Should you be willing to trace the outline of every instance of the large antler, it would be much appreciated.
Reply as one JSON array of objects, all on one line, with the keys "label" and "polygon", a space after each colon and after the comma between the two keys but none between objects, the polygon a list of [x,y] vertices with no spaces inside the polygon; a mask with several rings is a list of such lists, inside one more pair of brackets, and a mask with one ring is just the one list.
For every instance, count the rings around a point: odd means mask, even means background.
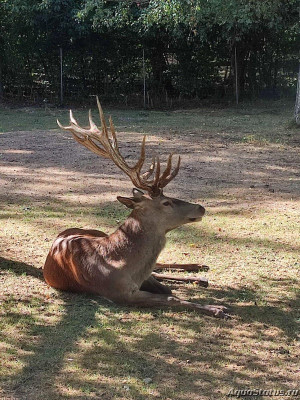
[{"label": "large antler", "polygon": [[[60,128],[71,132],[75,140],[95,153],[103,157],[111,159],[120,169],[128,175],[135,187],[147,191],[152,197],[157,196],[161,193],[163,188],[178,174],[181,159],[179,155],[176,168],[171,173],[172,167],[172,152],[169,156],[165,170],[161,175],[160,170],[160,162],[159,157],[153,157],[153,161],[148,171],[141,175],[141,171],[145,160],[145,144],[146,136],[144,136],[141,147],[140,157],[136,164],[132,167],[128,165],[119,150],[114,126],[111,117],[109,119],[111,138],[110,138],[104,115],[98,97],[96,97],[101,123],[101,132],[92,119],[91,110],[89,112],[89,118],[90,128],[84,128],[80,127],[74,117],[70,109],[70,126],[63,127],[57,119],[57,122]],[[154,177],[151,181],[149,179],[154,173]]]}]

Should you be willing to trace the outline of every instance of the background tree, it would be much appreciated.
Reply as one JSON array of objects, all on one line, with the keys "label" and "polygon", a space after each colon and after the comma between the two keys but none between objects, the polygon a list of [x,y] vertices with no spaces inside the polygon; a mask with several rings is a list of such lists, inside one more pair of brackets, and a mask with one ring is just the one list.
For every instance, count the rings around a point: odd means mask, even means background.
[{"label": "background tree", "polygon": [[141,104],[143,95],[142,56],[144,50],[147,75],[147,97],[152,105],[170,104],[170,100],[217,98],[233,99],[236,75],[240,97],[267,97],[274,98],[295,94],[298,65],[298,39],[299,25],[297,0],[229,0],[225,2],[220,0],[161,0],[144,1],[42,0],[34,1],[4,0],[0,7],[0,24],[1,40],[0,81],[6,98],[40,101],[44,98],[57,102],[59,91],[59,46],[64,50],[65,95],[71,99],[80,101],[88,99],[90,95],[98,94],[110,101],[121,101],[126,103]]}]

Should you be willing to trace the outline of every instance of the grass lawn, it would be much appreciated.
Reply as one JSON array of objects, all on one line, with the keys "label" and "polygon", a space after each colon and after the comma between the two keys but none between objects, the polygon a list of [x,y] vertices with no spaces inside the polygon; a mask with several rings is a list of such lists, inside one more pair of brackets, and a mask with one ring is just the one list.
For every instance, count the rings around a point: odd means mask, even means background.
[{"label": "grass lawn", "polygon": [[[87,227],[112,232],[129,212],[115,200],[117,195],[129,195],[131,184],[111,163],[90,153],[57,128],[55,121],[57,117],[65,124],[68,119],[67,110],[43,109],[0,109],[0,372],[0,397],[19,400],[93,399],[114,400],[135,399],[194,400],[225,399],[231,389],[300,390],[299,326],[300,320],[300,207],[299,128],[289,128],[293,105],[280,102],[247,104],[238,108],[209,108],[163,112],[105,109],[106,114],[112,114],[118,132],[121,151],[132,160],[136,159],[142,134],[147,133],[149,153],[158,152],[164,158],[171,150],[183,155],[182,170],[165,192],[169,195],[202,204],[208,211],[202,222],[184,226],[168,234],[169,240],[159,259],[160,262],[196,263],[208,265],[211,270],[200,273],[209,279],[210,284],[207,290],[191,284],[170,283],[175,294],[202,304],[221,304],[231,307],[232,320],[218,320],[189,311],[177,311],[170,309],[140,309],[116,306],[96,297],[62,293],[48,287],[43,280],[42,267],[52,242],[58,233],[67,227]],[[87,120],[87,110],[75,110],[75,116],[84,125]],[[272,394],[267,399],[289,398]]]}]

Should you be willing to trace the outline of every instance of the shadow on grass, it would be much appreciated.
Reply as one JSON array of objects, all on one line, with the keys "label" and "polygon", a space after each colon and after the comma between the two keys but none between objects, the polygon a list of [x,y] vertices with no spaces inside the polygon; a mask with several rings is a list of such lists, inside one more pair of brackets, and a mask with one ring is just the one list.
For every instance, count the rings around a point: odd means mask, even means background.
[{"label": "shadow on grass", "polygon": [[[99,184],[105,190],[106,181],[116,182],[114,186],[107,185],[107,190],[114,191],[126,190],[125,177],[120,178],[120,173],[112,163],[100,160],[98,156],[84,149],[76,143],[67,134],[56,131],[48,132],[20,132],[16,134],[7,133],[0,136],[2,158],[5,167],[1,176],[7,188],[12,191],[17,187],[22,190],[32,184],[34,174],[34,184],[44,188],[45,193],[59,191],[61,181],[65,180],[67,185],[77,186],[71,181],[90,179],[91,191]],[[254,183],[256,187],[263,186],[270,179],[276,190],[272,197],[276,196],[277,192],[281,195],[285,193],[294,197],[298,196],[297,185],[297,150],[289,149],[289,157],[286,149],[278,148],[272,148],[272,158],[261,152],[254,151],[250,155],[243,149],[235,149],[229,148],[219,156],[210,146],[199,152],[199,146],[203,143],[202,132],[194,136],[187,134],[179,136],[177,141],[173,137],[165,143],[166,148],[163,152],[178,152],[179,146],[181,154],[188,153],[188,165],[183,161],[181,174],[183,180],[180,186],[181,193],[187,188],[192,194],[195,181],[205,183],[205,193],[213,195],[226,187],[236,188],[246,190]],[[140,156],[140,145],[136,143],[136,138],[128,136],[122,145],[121,152],[131,165]],[[149,140],[147,147],[147,154],[162,152],[159,140]],[[83,184],[80,188],[80,195],[86,189]],[[198,188],[193,196],[200,197]],[[163,133],[157,136],[163,139],[167,136]],[[117,187],[119,183],[124,181],[124,186]],[[236,152],[236,156],[232,158],[232,151]],[[190,181],[189,188],[184,187]],[[214,140],[218,135],[213,134]]]},{"label": "shadow on grass", "polygon": [[[238,388],[251,382],[251,371],[260,371],[254,383],[260,387],[264,387],[266,373],[269,380],[278,381],[278,377],[268,370],[268,365],[257,356],[232,347],[232,343],[236,338],[236,320],[222,321],[202,316],[193,312],[183,311],[179,314],[169,315],[167,311],[129,308],[112,305],[97,297],[93,296],[56,292],[53,302],[59,300],[61,306],[58,321],[46,322],[41,318],[43,314],[51,315],[50,307],[52,302],[45,303],[45,308],[40,315],[19,316],[15,313],[14,318],[23,318],[23,338],[19,339],[2,337],[3,341],[10,341],[17,348],[25,350],[27,354],[21,357],[25,365],[19,374],[11,378],[9,384],[5,384],[8,392],[20,399],[40,400],[41,392],[48,400],[68,398],[83,400],[90,398],[112,399],[123,398],[135,399],[154,398],[155,390],[160,393],[161,398],[196,399],[200,392],[207,398],[220,398],[220,382]],[[261,341],[267,340],[259,323],[280,328],[288,338],[293,339],[297,336],[297,325],[295,319],[299,305],[299,298],[290,301],[290,311],[271,305],[249,305],[255,298],[255,292],[246,288],[217,290],[212,288],[205,291],[207,295],[200,303],[233,303],[233,311],[244,322],[253,324],[253,334]],[[0,258],[1,270],[7,270],[19,276],[26,275],[38,279],[42,279],[41,271],[27,264]],[[245,367],[236,370],[232,370],[226,366],[237,361]],[[197,295],[196,289],[185,288],[186,293]],[[150,377],[153,383],[147,386],[142,380]],[[239,303],[243,299],[248,301],[244,306]],[[281,383],[281,389],[289,386]]]},{"label": "shadow on grass", "polygon": [[43,275],[42,270],[36,268],[28,264],[4,258],[0,256],[0,273],[5,271],[9,271],[18,276],[21,275],[29,275],[33,277],[38,279],[43,280]]},{"label": "shadow on grass", "polygon": [[246,288],[236,289],[227,288],[223,290],[208,289],[209,294],[206,298],[206,302],[215,302],[217,298],[221,299],[222,304],[225,302],[232,310],[232,314],[238,316],[245,322],[257,322],[279,328],[289,339],[296,339],[299,335],[299,324],[298,320],[300,316],[300,300],[299,293],[293,299],[289,298],[279,306],[278,304],[276,305],[269,301],[267,304],[261,305],[259,300],[256,301],[256,296],[255,291]]},{"label": "shadow on grass", "polygon": [[[67,215],[72,215],[76,217],[89,216],[95,217],[94,228],[102,224],[117,228],[129,215],[131,212],[117,201],[113,202],[108,201],[102,202],[99,206],[91,205],[76,205],[66,199],[62,200],[51,200],[51,206],[47,204],[47,197],[37,196],[35,199],[39,204],[30,206],[32,198],[28,195],[21,198],[15,198],[9,203],[18,209],[8,210],[3,210],[0,214],[0,220],[9,218],[18,219],[26,218],[26,220],[35,222],[36,218],[41,218],[38,222],[39,226],[44,226],[45,233],[49,229],[48,222],[52,218],[59,218],[61,219]],[[221,245],[225,242],[230,243],[236,246],[251,246],[275,250],[288,250],[292,252],[299,252],[300,247],[296,245],[290,245],[285,242],[280,242],[280,239],[272,240],[267,238],[243,237],[233,237],[223,232],[222,237],[218,236],[218,232],[204,228],[200,223],[195,226],[191,225],[182,226],[171,232],[168,236],[174,243],[179,242],[184,245],[188,245],[197,241],[203,246],[206,244],[217,243]],[[213,213],[216,215],[220,215],[220,211]],[[74,227],[79,224],[74,221]],[[68,225],[64,229],[72,227]],[[27,205],[31,207],[24,207]]]},{"label": "shadow on grass", "polygon": [[[280,301],[271,301],[265,302],[259,298],[255,290],[248,287],[230,288],[232,287],[218,288],[208,287],[205,291],[205,300],[201,302],[208,304],[218,304],[225,305],[230,311],[233,317],[236,317],[246,323],[258,322],[270,326],[279,328],[284,334],[288,338],[292,340],[299,338],[300,304],[300,291],[298,286],[295,286],[295,280],[291,278],[292,279],[275,280],[279,291],[282,292],[286,291],[286,285],[290,290],[289,296]],[[191,288],[183,289],[185,299],[192,298],[193,302],[200,289]],[[269,281],[274,279],[267,277],[261,278]]]}]

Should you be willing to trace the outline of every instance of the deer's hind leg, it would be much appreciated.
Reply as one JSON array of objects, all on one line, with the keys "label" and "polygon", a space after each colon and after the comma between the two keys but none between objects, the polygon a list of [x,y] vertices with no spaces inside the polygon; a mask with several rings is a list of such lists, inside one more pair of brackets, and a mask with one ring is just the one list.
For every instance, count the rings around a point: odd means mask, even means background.
[{"label": "deer's hind leg", "polygon": [[119,299],[119,303],[133,306],[142,307],[161,307],[159,306],[176,307],[194,310],[201,313],[218,318],[229,318],[229,315],[225,312],[227,312],[227,308],[223,306],[213,305],[208,305],[202,306],[199,304],[183,300],[175,296],[166,294],[157,294],[151,293],[147,291],[138,290],[134,290],[126,295],[122,295],[122,299]]}]

